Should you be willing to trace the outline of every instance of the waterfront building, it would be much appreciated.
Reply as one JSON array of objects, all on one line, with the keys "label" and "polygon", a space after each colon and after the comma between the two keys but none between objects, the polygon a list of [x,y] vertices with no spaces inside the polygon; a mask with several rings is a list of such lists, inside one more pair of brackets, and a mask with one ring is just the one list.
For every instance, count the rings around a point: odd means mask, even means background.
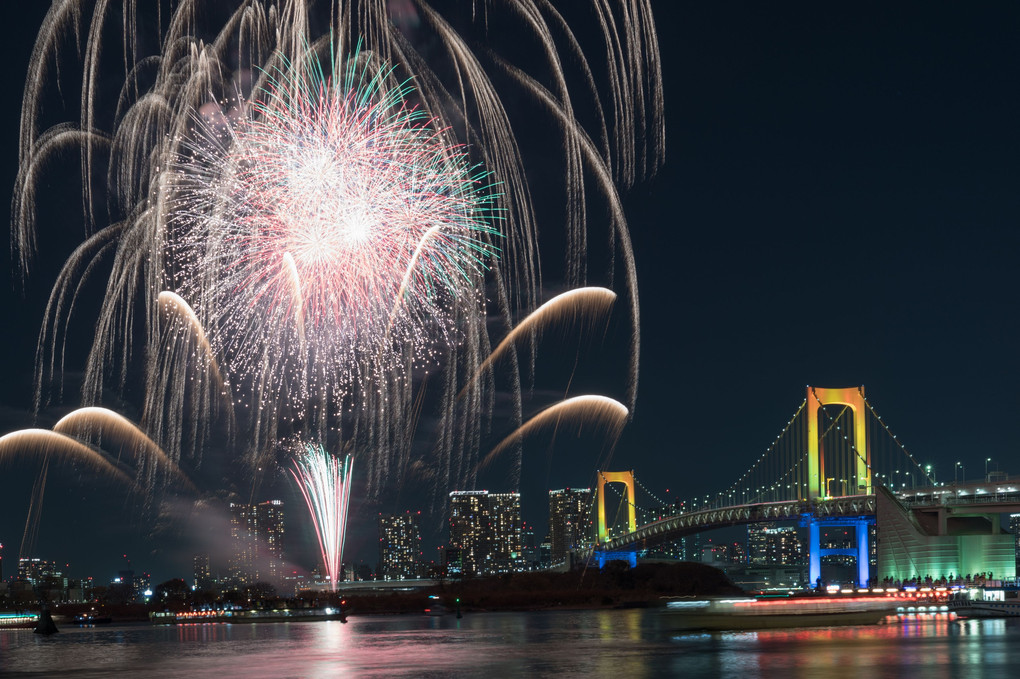
[{"label": "waterfront building", "polygon": [[1015,572],[1020,574],[1020,514],[1015,513],[1010,515],[1010,529],[1013,535],[1014,545],[1014,558]]},{"label": "waterfront building", "polygon": [[592,523],[590,519],[590,510],[592,506],[592,495],[590,487],[577,489],[566,488],[549,491],[549,525],[551,541],[551,560],[555,563],[565,560],[569,552],[583,550],[592,543]]},{"label": "waterfront building", "polygon": [[984,510],[980,504],[970,509],[956,508],[950,513],[940,506],[919,509],[915,512],[904,505],[886,488],[876,489],[876,516],[879,532],[876,575],[878,579],[905,580],[930,577],[936,579],[950,575],[992,573],[996,579],[1013,579],[1017,572],[1016,536],[1002,529],[1000,514]]},{"label": "waterfront building", "polygon": [[56,563],[52,561],[43,560],[38,558],[20,558],[18,566],[18,578],[27,581],[33,585],[38,585],[47,579],[59,577],[62,575],[58,569]]},{"label": "waterfront building", "polygon": [[[450,493],[450,548],[460,550],[460,567],[464,575],[498,574],[521,570],[523,562],[522,549],[522,528],[519,493],[491,493],[483,491],[455,491]],[[448,559],[448,574],[452,570]]]},{"label": "waterfront building", "polygon": [[747,553],[744,544],[738,542],[734,542],[729,545],[729,563],[738,565],[747,563]]},{"label": "waterfront building", "polygon": [[541,559],[539,547],[536,541],[536,537],[533,525],[522,522],[522,559],[525,570],[534,570],[539,568]]},{"label": "waterfront building", "polygon": [[28,592],[33,596],[41,596],[50,601],[65,601],[69,582],[68,578],[55,562],[36,558],[20,558],[18,565],[18,579],[22,584],[22,589]]},{"label": "waterfront building", "polygon": [[547,533],[544,539],[539,545],[539,567],[543,569],[550,567],[552,563],[551,555],[552,549],[550,535]]},{"label": "waterfront building", "polygon": [[275,585],[282,584],[284,563],[282,549],[284,530],[284,520],[283,503],[277,499],[257,504],[230,503],[230,525],[233,553],[230,562],[230,575],[233,586],[240,588],[262,581]]},{"label": "waterfront building", "polygon": [[680,561],[687,560],[687,543],[689,539],[685,537],[670,541],[661,543],[648,549],[647,556],[652,558],[656,558],[676,560]]},{"label": "waterfront building", "polygon": [[698,561],[701,549],[701,545],[704,539],[702,533],[697,533],[680,539],[679,544],[679,548],[678,553],[682,554],[682,560],[687,561]]},{"label": "waterfront building", "polygon": [[379,559],[380,577],[385,580],[419,578],[422,574],[422,563],[421,534],[419,524],[420,512],[413,514],[409,511],[404,514],[380,514],[378,519],[379,541]]},{"label": "waterfront building", "polygon": [[445,574],[449,577],[459,577],[464,575],[464,567],[463,550],[451,547],[446,547],[443,551],[442,564]]},{"label": "waterfront building", "polygon": [[729,550],[727,545],[710,543],[702,546],[701,553],[699,561],[703,563],[716,564],[724,564],[729,562]]},{"label": "waterfront building", "polygon": [[[151,596],[152,589],[150,573],[143,572],[139,575],[134,575],[132,582],[135,594],[135,600],[144,602],[148,596]],[[150,595],[146,595],[145,592],[150,592]]]}]

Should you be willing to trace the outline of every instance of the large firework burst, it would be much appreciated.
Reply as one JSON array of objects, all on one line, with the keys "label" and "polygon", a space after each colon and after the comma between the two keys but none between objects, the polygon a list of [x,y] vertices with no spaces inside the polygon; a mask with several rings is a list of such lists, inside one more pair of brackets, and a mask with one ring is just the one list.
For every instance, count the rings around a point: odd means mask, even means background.
[{"label": "large firework burst", "polygon": [[426,362],[434,347],[453,340],[454,322],[466,315],[485,316],[480,291],[489,259],[494,255],[492,193],[485,174],[470,166],[465,148],[451,144],[428,116],[407,102],[414,90],[405,83],[391,86],[392,70],[355,57],[348,60],[340,77],[325,76],[314,59],[284,65],[267,76],[238,122],[215,116],[199,122],[170,171],[168,251],[174,253],[174,279],[181,297],[189,301],[211,333],[216,353],[226,359],[232,375],[246,375],[262,408],[277,408],[288,402],[299,408],[310,398],[330,394],[335,409],[355,389],[377,382],[383,371],[395,371]]}]

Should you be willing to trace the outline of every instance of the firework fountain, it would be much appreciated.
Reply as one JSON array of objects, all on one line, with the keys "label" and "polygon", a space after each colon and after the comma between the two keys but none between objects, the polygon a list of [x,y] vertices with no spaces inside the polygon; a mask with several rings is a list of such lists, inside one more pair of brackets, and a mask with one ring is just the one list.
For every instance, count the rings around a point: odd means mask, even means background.
[{"label": "firework fountain", "polygon": [[[633,412],[637,389],[639,325],[635,266],[618,190],[655,171],[662,159],[662,93],[655,33],[648,0],[597,0],[559,9],[544,0],[490,0],[465,11],[462,3],[349,0],[126,1],[56,0],[45,18],[30,65],[23,104],[19,170],[12,209],[12,241],[24,278],[40,243],[38,218],[48,171],[64,156],[80,153],[86,233],[55,279],[37,349],[36,408],[59,398],[68,324],[84,280],[105,280],[105,292],[85,370],[82,405],[98,406],[109,389],[144,393],[140,428],[167,462],[139,465],[137,483],[155,489],[180,467],[200,467],[203,449],[226,432],[249,478],[276,465],[281,442],[297,437],[331,449],[354,448],[370,494],[397,483],[422,461],[416,426],[424,401],[434,406],[428,466],[435,491],[473,485],[483,446],[490,437],[497,390],[509,393],[509,413],[499,429],[524,431],[526,382],[534,377],[538,332],[560,314],[607,315],[619,293],[630,331],[629,374],[618,409],[571,406],[552,413],[617,422]],[[541,307],[543,260],[564,272],[563,286],[583,290]],[[544,203],[566,207],[548,216],[536,208],[528,167],[557,167],[557,186],[541,186]],[[554,258],[541,252],[536,216],[564,224]],[[518,141],[518,133],[542,129],[556,141],[534,157]],[[592,242],[602,243],[609,271],[593,275],[587,255]],[[51,94],[80,85],[78,102],[54,109]],[[597,277],[616,292],[586,286]],[[61,439],[59,449],[83,455]]]},{"label": "firework fountain", "polygon": [[342,461],[328,453],[320,446],[309,444],[296,456],[290,471],[298,485],[312,517],[323,563],[331,586],[334,590],[339,582],[351,487],[352,458],[348,455]]}]

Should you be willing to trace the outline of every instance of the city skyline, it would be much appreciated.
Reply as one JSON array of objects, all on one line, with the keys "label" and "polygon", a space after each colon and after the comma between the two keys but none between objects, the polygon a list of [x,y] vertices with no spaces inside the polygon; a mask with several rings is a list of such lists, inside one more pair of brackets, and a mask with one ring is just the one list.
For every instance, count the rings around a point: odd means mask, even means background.
[{"label": "city skyline", "polygon": [[[1020,100],[1010,87],[1019,68],[1007,30],[1018,10],[865,6],[838,9],[813,6],[760,7],[752,3],[697,7],[653,3],[663,62],[667,122],[666,163],[658,175],[623,195],[634,242],[642,308],[642,359],[636,407],[608,468],[631,469],[656,491],[686,498],[723,489],[762,452],[800,402],[805,383],[837,387],[864,384],[877,409],[916,456],[934,464],[939,481],[952,477],[959,460],[970,478],[980,477],[987,457],[1008,473],[1020,443],[1008,424],[1020,398],[1010,387],[1019,367],[1010,342],[1020,328],[1010,306],[1020,282],[1014,261],[1020,250],[1016,185],[1020,140],[1013,126]],[[28,400],[45,280],[31,276],[24,302],[7,284],[3,299],[12,321],[4,346],[3,433],[32,425]],[[596,441],[540,436],[526,442],[521,489],[525,522],[541,524],[542,495],[555,487],[590,485],[599,454]],[[385,506],[351,504],[351,556],[371,555],[376,513],[422,506],[398,496]],[[32,37],[45,7],[15,15],[26,26],[5,77],[5,91],[20,93]],[[8,198],[16,167],[17,113],[14,103],[5,108],[3,196]],[[61,519],[74,505],[54,493],[47,495],[40,544],[60,542]],[[141,540],[142,529],[108,526],[106,554],[155,549]],[[577,385],[620,397],[624,390],[611,364],[605,381],[582,375]],[[25,529],[6,512],[0,535],[9,555]],[[541,355],[539,366],[549,370],[576,358],[571,349]],[[94,495],[106,492],[69,483],[85,508],[103,505]],[[54,421],[72,408],[74,387],[64,405],[43,411],[40,424]],[[495,492],[513,491],[505,474],[478,484]],[[556,270],[547,273],[544,299],[561,290]],[[442,516],[423,521],[435,542]],[[559,380],[548,379],[537,390],[563,390]]]}]

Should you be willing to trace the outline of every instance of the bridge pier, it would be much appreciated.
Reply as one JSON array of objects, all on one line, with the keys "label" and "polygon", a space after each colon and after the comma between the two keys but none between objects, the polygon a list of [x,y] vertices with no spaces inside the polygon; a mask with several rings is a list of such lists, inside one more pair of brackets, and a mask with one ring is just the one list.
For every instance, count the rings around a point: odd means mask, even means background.
[{"label": "bridge pier", "polygon": [[593,554],[594,559],[599,569],[603,569],[609,561],[623,561],[628,563],[629,567],[634,568],[637,564],[637,551],[633,550],[611,551],[595,550]]},{"label": "bridge pier", "polygon": [[[867,587],[870,576],[870,553],[869,526],[875,524],[875,516],[867,516],[832,518],[820,518],[808,513],[802,515],[801,526],[807,526],[809,534],[809,582],[814,586],[821,578],[821,557],[831,555],[856,556],[858,587]],[[821,527],[854,527],[856,538],[856,549],[820,548],[820,531]]]}]

